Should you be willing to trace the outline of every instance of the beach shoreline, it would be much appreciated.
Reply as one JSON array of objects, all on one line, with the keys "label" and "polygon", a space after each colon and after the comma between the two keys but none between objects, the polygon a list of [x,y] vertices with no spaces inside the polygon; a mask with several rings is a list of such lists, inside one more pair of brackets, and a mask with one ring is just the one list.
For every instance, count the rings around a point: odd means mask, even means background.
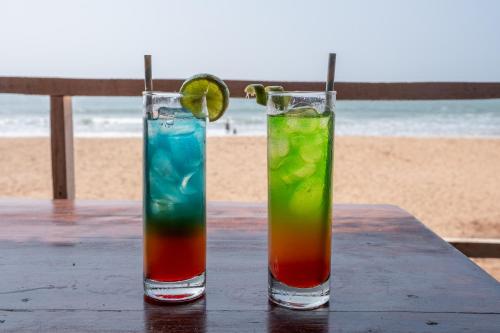
[{"label": "beach shoreline", "polygon": [[[467,237],[500,238],[500,172],[500,139],[468,138],[351,137],[337,136],[335,140],[334,187],[334,199],[336,203],[385,203],[397,205],[414,215],[432,230],[442,237]],[[121,199],[142,200],[142,140],[138,138],[77,138],[75,144],[76,197],[80,199]],[[266,138],[262,136],[207,137],[207,199],[214,201],[267,201],[266,164]],[[50,138],[0,138],[0,198],[28,198],[51,199]]]}]

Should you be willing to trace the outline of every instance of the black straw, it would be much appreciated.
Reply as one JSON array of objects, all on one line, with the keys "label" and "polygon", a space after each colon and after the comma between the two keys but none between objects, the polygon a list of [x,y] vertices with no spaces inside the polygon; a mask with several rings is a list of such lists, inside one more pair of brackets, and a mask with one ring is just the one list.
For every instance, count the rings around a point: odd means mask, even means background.
[{"label": "black straw", "polygon": [[152,68],[151,55],[144,55],[145,76],[145,91],[152,91],[153,89],[152,72]]},{"label": "black straw", "polygon": [[336,57],[336,53],[330,53],[329,56],[328,67],[327,80],[326,87],[326,91],[334,91],[334,83],[335,73]]}]

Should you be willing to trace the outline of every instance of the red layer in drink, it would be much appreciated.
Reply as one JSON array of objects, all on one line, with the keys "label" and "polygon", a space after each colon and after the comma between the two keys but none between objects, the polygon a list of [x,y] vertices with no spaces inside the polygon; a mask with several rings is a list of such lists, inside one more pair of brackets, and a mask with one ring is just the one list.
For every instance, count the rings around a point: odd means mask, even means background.
[{"label": "red layer in drink", "polygon": [[323,283],[329,278],[330,272],[330,233],[327,231],[317,230],[316,232],[303,230],[300,232],[297,230],[291,230],[285,227],[280,228],[275,225],[269,236],[269,267],[272,275],[279,281],[291,287],[304,288],[308,288],[315,287]]},{"label": "red layer in drink", "polygon": [[205,271],[205,254],[206,250],[205,237],[205,232],[203,228],[198,228],[187,234],[173,234],[169,235],[151,231],[145,233],[144,242],[144,270],[145,278],[165,282],[169,282],[180,281],[192,278],[201,274]]}]

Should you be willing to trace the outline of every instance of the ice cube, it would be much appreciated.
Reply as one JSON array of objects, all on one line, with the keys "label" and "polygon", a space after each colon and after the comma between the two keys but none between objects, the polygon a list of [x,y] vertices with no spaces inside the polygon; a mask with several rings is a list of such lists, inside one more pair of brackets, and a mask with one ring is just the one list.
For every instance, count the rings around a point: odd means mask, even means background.
[{"label": "ice cube", "polygon": [[151,199],[150,202],[150,209],[152,214],[157,217],[170,215],[174,211],[175,207],[174,208],[173,203],[165,199]]},{"label": "ice cube", "polygon": [[172,156],[172,160],[182,173],[188,173],[194,171],[202,163],[204,156],[201,142],[199,137],[197,137],[193,131],[185,134],[170,136],[168,140],[169,144],[169,148]]},{"label": "ice cube", "polygon": [[293,183],[296,179],[296,176],[294,175],[295,169],[297,163],[301,163],[300,159],[295,156],[288,156],[281,162],[279,168],[276,172],[278,173],[280,178],[285,184],[289,184]]},{"label": "ice cube", "polygon": [[293,108],[287,112],[287,116],[306,117],[315,117],[319,116],[319,112],[313,107],[309,106],[299,106]]},{"label": "ice cube", "polygon": [[299,178],[304,178],[313,175],[316,169],[316,168],[315,164],[311,163],[306,163],[296,168],[296,169],[293,174]]},{"label": "ice cube", "polygon": [[321,117],[319,120],[319,128],[324,129],[328,128],[328,127],[331,117]]},{"label": "ice cube", "polygon": [[278,168],[284,160],[284,157],[288,154],[289,150],[289,143],[287,137],[272,137],[272,135],[269,139],[269,161],[271,169]]},{"label": "ice cube", "polygon": [[318,127],[319,122],[317,118],[313,118],[305,117],[306,118],[298,117],[291,117],[287,118],[287,126],[289,130],[289,131],[294,132],[307,133],[311,133],[315,131]]},{"label": "ice cube", "polygon": [[314,136],[310,136],[308,142],[299,145],[298,149],[300,155],[304,161],[313,163],[318,161],[325,157],[327,146],[326,142],[327,138],[323,138],[320,134]]},{"label": "ice cube", "polygon": [[317,161],[322,157],[326,150],[328,137],[324,132],[318,131],[317,133],[303,134],[297,134],[290,137],[291,150],[298,151],[299,155],[307,162],[313,162]]},{"label": "ice cube", "polygon": [[174,122],[176,109],[173,108],[161,107],[158,110],[159,119],[168,127],[174,126]]},{"label": "ice cube", "polygon": [[294,151],[304,145],[309,145],[311,140],[310,139],[310,135],[304,135],[299,133],[295,133],[297,134],[291,136],[290,139],[290,141],[292,148]]},{"label": "ice cube", "polygon": [[202,168],[200,168],[194,172],[190,173],[186,176],[183,179],[181,183],[180,190],[184,195],[190,195],[201,194],[203,190],[203,172]]},{"label": "ice cube", "polygon": [[171,135],[178,135],[191,134],[199,130],[200,130],[200,122],[196,120],[191,116],[192,117],[188,117],[183,113],[176,113],[176,121],[175,125],[176,126],[171,129]]},{"label": "ice cube", "polygon": [[316,162],[320,160],[325,156],[324,147],[319,146],[305,145],[300,147],[299,151],[300,155],[306,162],[310,162],[312,163]]},{"label": "ice cube", "polygon": [[178,170],[172,161],[171,154],[167,151],[161,149],[157,149],[153,154],[150,160],[149,166],[150,170],[150,177],[153,179],[157,179],[157,183],[168,182],[175,183],[179,183],[181,180]]},{"label": "ice cube", "polygon": [[282,163],[278,170],[281,180],[287,184],[291,184],[295,182],[299,181],[314,174],[316,167],[314,163],[308,163],[303,160],[297,156],[288,156]]},{"label": "ice cube", "polygon": [[175,183],[167,181],[158,177],[149,177],[149,194],[151,199],[158,200],[166,200],[172,203],[181,203],[186,201],[185,197],[180,190],[179,183]]},{"label": "ice cube", "polygon": [[314,218],[321,214],[320,208],[324,204],[323,200],[324,190],[324,180],[318,177],[311,177],[313,178],[308,178],[299,184],[296,188],[292,196],[289,204],[290,211],[299,216],[310,218]]}]

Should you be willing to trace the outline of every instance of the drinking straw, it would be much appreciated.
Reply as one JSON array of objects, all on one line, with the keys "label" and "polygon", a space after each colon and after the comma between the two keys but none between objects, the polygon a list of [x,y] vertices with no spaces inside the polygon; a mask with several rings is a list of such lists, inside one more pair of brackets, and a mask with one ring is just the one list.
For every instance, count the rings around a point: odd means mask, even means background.
[{"label": "drinking straw", "polygon": [[153,90],[152,71],[151,55],[144,55],[145,75],[145,91],[151,91]]},{"label": "drinking straw", "polygon": [[326,89],[327,92],[332,91],[334,91],[334,83],[335,71],[336,57],[336,53],[330,53],[329,55],[328,68],[327,78]]}]

